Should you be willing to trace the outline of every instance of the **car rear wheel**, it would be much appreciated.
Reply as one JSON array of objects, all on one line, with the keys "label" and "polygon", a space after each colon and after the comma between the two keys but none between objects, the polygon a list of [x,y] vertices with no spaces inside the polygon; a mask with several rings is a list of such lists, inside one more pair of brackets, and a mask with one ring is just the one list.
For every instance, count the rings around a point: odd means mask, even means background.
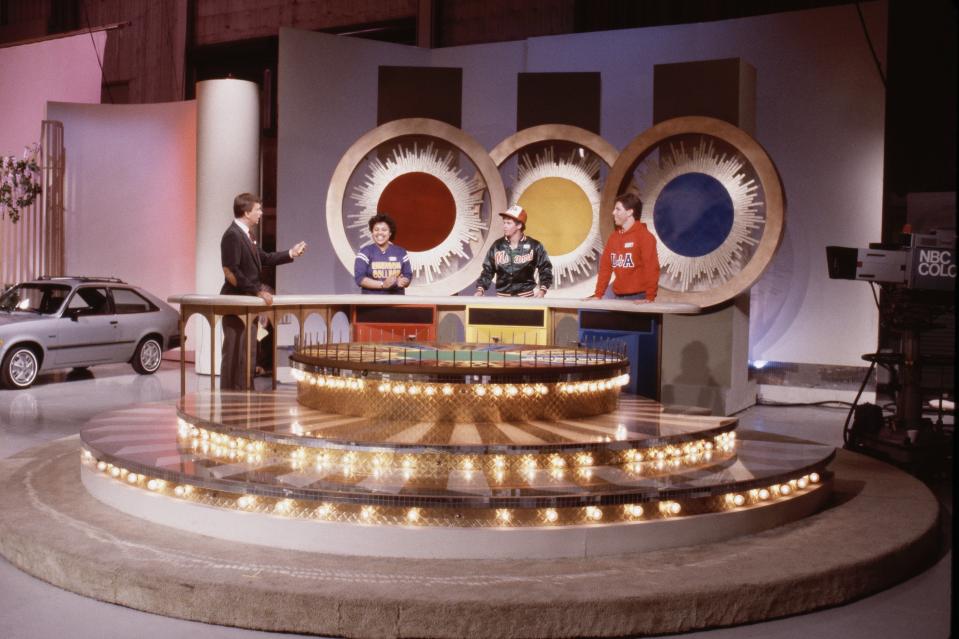
[{"label": "car rear wheel", "polygon": [[132,365],[135,371],[140,374],[152,374],[160,367],[162,355],[162,348],[158,340],[151,337],[141,341],[134,354],[132,361]]},{"label": "car rear wheel", "polygon": [[34,351],[26,347],[13,347],[3,359],[0,375],[4,386],[16,389],[22,389],[27,388],[33,384],[39,372],[39,361]]}]

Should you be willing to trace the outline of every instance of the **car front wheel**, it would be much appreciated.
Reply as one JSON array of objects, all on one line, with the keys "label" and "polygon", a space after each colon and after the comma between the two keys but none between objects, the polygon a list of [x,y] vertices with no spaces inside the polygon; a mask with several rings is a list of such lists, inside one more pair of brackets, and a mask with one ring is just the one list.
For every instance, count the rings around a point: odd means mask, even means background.
[{"label": "car front wheel", "polygon": [[3,359],[0,377],[4,385],[10,388],[21,389],[27,388],[33,384],[39,372],[39,361],[34,351],[26,347],[13,347]]},{"label": "car front wheel", "polygon": [[132,361],[132,365],[135,371],[140,374],[152,374],[160,367],[162,355],[162,348],[158,340],[154,338],[146,338],[140,342],[134,354]]}]

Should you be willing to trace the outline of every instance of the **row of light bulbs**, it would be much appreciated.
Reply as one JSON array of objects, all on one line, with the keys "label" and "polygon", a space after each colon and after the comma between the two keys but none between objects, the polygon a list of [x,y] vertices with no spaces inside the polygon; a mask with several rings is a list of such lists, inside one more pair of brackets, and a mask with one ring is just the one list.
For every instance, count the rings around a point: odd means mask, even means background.
[{"label": "row of light bulbs", "polygon": [[[383,395],[436,396],[451,396],[459,392],[470,392],[480,397],[488,396],[514,398],[521,395],[530,398],[549,394],[549,386],[541,383],[515,384],[441,384],[406,382],[392,382],[382,381],[377,386],[377,390]],[[293,368],[292,375],[296,381],[325,389],[359,391],[366,389],[366,382],[360,378],[348,378],[332,375],[316,374]],[[585,382],[563,383],[556,384],[556,391],[565,394],[577,394],[603,392],[629,384],[629,375],[625,374],[612,378]]]},{"label": "row of light bulbs", "polygon": [[619,376],[604,380],[586,381],[571,383],[561,383],[557,385],[558,392],[566,394],[578,394],[602,392],[627,385],[629,382],[629,374],[624,374]]},{"label": "row of light bulbs", "polygon": [[[622,452],[625,469],[632,474],[641,474],[644,468],[643,462],[651,462],[650,468],[659,471],[711,461],[714,451],[733,452],[737,436],[731,431],[717,436],[711,440],[698,440],[681,444],[644,449],[632,448]],[[259,464],[264,460],[265,443],[214,431],[192,425],[181,418],[177,421],[180,438],[189,438],[193,449],[218,458]],[[396,467],[390,454],[360,454],[352,450],[339,455],[324,450],[311,456],[306,448],[300,447],[286,453],[292,466],[298,470],[313,464],[318,471],[341,465],[346,474],[352,475],[360,463],[369,463],[375,477]],[[513,467],[533,479],[537,470],[547,468],[555,473],[571,466],[582,469],[591,467],[596,463],[593,453],[585,451],[566,456],[555,454],[544,456],[524,455]],[[450,465],[450,469],[470,472],[480,470],[488,463],[494,472],[493,479],[499,483],[505,480],[505,473],[511,464],[505,455],[496,455],[487,463],[482,457],[465,456]],[[418,464],[416,456],[405,454],[399,464],[407,480],[412,477]],[[303,435],[303,429],[290,427],[295,434]]]},{"label": "row of light bulbs", "polygon": [[[787,498],[821,481],[820,475],[815,472],[768,487],[751,489],[745,493],[733,492],[725,494],[722,499],[726,508],[731,509],[779,498]],[[272,500],[245,493],[234,500],[235,508],[241,510],[270,511],[274,514],[288,516],[309,516],[325,520],[333,518],[337,508],[331,503],[322,503],[314,509],[297,511],[294,500],[286,499]],[[146,476],[102,460],[97,461],[90,452],[84,449],[82,455],[84,461],[95,466],[101,472],[132,486],[143,487],[152,492],[164,492],[169,485],[167,481]],[[576,517],[569,517],[574,509],[564,509],[566,523],[600,522],[607,514],[620,515],[620,520],[640,520],[647,511],[641,504],[631,503],[620,506],[588,506],[576,509]],[[382,513],[374,505],[363,505],[358,512],[359,518],[363,523],[389,523],[390,513]],[[682,504],[673,500],[663,500],[655,503],[660,517],[675,517],[682,513]],[[560,510],[553,508],[538,509],[539,519],[548,524],[557,524],[560,519]],[[191,499],[198,490],[188,484],[178,484],[173,487],[172,494],[178,498]],[[516,509],[496,509],[495,518],[499,525],[510,525],[515,517]],[[411,524],[419,523],[424,517],[422,508],[413,507],[406,510],[406,521]],[[273,507],[269,508],[269,502],[273,500]]]}]

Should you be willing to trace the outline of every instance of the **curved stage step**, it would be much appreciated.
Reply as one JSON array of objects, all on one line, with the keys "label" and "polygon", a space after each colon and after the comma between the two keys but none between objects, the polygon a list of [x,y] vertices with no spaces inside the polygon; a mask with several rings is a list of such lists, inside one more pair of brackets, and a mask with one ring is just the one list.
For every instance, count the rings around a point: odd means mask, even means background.
[{"label": "curved stage step", "polygon": [[735,419],[666,414],[652,401],[626,398],[614,414],[573,420],[473,424],[474,433],[463,437],[461,424],[436,423],[406,424],[354,417],[345,429],[336,424],[342,418],[299,406],[292,392],[186,396],[177,408],[145,406],[99,415],[82,430],[84,482],[96,497],[121,509],[158,522],[233,539],[324,552],[413,556],[484,557],[582,556],[714,541],[767,528],[813,513],[828,495],[833,448],[814,444],[735,438]]},{"label": "curved stage step", "polygon": [[760,621],[845,603],[879,591],[920,572],[936,558],[938,502],[921,482],[890,466],[848,451],[838,451],[832,467],[836,474],[830,506],[804,520],[723,542],[612,556],[565,559],[525,557],[505,561],[416,559],[346,556],[231,543],[210,536],[178,531],[115,510],[90,496],[80,482],[78,438],[70,436],[0,461],[0,553],[22,570],[58,586],[83,595],[162,615],[262,630],[356,637],[615,637],[669,633]]}]

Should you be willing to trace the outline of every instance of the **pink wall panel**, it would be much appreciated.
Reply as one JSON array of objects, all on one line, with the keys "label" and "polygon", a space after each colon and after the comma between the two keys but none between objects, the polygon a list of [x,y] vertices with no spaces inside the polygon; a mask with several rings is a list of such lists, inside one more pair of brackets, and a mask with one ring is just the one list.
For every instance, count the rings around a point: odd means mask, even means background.
[{"label": "pink wall panel", "polygon": [[68,274],[114,276],[144,287],[162,298],[195,290],[196,128],[196,105],[194,101],[139,105],[94,105],[50,103],[49,116],[64,123],[66,162],[65,212],[66,268]]}]

